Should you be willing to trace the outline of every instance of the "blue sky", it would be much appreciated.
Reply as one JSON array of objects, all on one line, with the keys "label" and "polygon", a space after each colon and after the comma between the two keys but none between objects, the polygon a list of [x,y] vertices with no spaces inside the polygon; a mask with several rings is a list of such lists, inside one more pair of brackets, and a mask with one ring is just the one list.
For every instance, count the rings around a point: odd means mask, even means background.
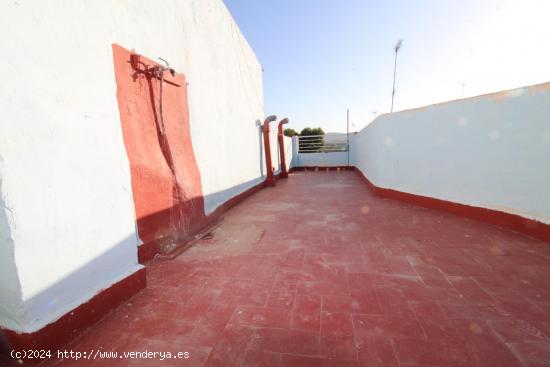
[{"label": "blue sky", "polygon": [[550,1],[524,0],[398,1],[338,0],[224,0],[226,4],[257,56],[264,70],[264,91],[265,113],[290,118],[290,127],[300,130],[305,126],[321,127],[326,131],[346,131],[346,108],[350,108],[351,130],[359,130],[376,116],[390,111],[394,53],[392,48],[398,39],[405,39],[398,57],[395,111],[455,99],[463,97],[461,83],[465,83],[465,97],[544,82],[550,81],[550,29],[547,18],[550,13]]}]

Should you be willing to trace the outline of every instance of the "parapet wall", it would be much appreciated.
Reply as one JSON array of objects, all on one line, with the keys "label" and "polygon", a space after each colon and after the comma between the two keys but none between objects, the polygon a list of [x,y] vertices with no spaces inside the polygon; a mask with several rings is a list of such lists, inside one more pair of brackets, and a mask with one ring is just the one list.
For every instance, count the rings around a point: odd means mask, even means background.
[{"label": "parapet wall", "polygon": [[[165,222],[173,217],[174,182],[185,183],[181,196],[193,204],[189,207],[183,206],[186,220],[207,216],[232,198],[261,183],[266,178],[260,124],[264,117],[261,65],[221,0],[193,0],[162,3],[140,0],[126,2],[100,1],[6,2],[0,5],[0,31],[11,36],[0,39],[5,61],[0,86],[3,116],[0,122],[0,297],[0,328],[30,334],[53,322],[117,283],[140,271],[137,256],[137,246],[166,234]],[[145,78],[134,78],[126,57],[134,51],[153,63],[164,64],[159,57],[168,61],[177,74],[178,91],[168,84],[164,90],[165,121],[176,170],[174,175],[155,130],[154,116],[159,104],[158,79],[150,89]],[[113,56],[113,45],[119,45],[128,52],[121,59]],[[185,223],[186,229],[196,225]]]},{"label": "parapet wall", "polygon": [[512,214],[546,224],[550,224],[550,83],[526,87],[423,107],[380,116],[357,134],[355,157],[357,167],[370,182],[378,188],[394,190],[405,193]]}]

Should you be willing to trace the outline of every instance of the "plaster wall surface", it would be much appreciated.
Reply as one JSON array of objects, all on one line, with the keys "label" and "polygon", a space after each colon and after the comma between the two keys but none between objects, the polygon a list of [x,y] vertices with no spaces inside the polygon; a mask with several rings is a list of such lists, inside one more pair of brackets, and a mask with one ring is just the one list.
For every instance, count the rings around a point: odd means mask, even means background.
[{"label": "plaster wall surface", "polygon": [[358,168],[376,186],[468,205],[492,209],[518,215],[545,223],[550,223],[550,83],[536,85],[409,110],[380,116],[357,134],[355,154]]},{"label": "plaster wall surface", "polygon": [[293,147],[293,142],[292,138],[285,136],[283,138],[283,143],[285,151],[285,161],[287,169],[288,170],[291,166],[292,168],[293,160],[293,156],[294,152]]},{"label": "plaster wall surface", "polygon": [[0,31],[11,36],[0,38],[0,46],[5,56],[0,87],[2,118],[0,125],[1,198],[0,217],[1,260],[0,267],[0,294],[3,306],[0,310],[0,325],[16,331],[34,332],[89,299],[98,292],[139,269],[135,247],[141,242],[136,233],[128,160],[124,147],[117,103],[112,44],[120,44],[152,59],[163,57],[188,80],[190,127],[197,162],[202,177],[205,211],[209,213],[228,199],[263,179],[260,135],[257,123],[263,119],[262,72],[259,63],[223,3],[218,0],[165,1],[162,5],[143,0],[129,2],[97,1],[53,1],[45,2],[7,2],[0,4]]},{"label": "plaster wall surface", "polygon": [[[193,11],[179,11],[187,18],[180,20],[184,28],[178,31],[184,38],[175,44],[182,46],[177,57],[182,58],[182,71],[186,76],[189,83],[188,88],[191,132],[196,159],[201,175],[205,206],[205,213],[209,214],[226,201],[231,198],[264,180],[266,175],[264,158],[263,141],[260,125],[264,121],[263,99],[262,68],[251,48],[222,2],[217,0],[206,0],[177,3],[185,8],[189,2]],[[277,128],[273,122],[270,129]]]},{"label": "plaster wall surface", "polygon": [[[272,165],[275,173],[281,173],[281,163],[279,147],[278,136],[276,132],[270,131],[270,144]],[[285,161],[287,169],[290,167],[292,160],[292,153],[293,155],[292,146],[292,138],[284,136],[283,139],[283,143],[285,151]],[[265,160],[265,154],[264,156],[264,162]]]},{"label": "plaster wall surface", "polygon": [[348,161],[348,152],[325,152],[323,153],[299,153],[298,162],[298,166],[303,167],[321,167],[342,166],[346,166]]},{"label": "plaster wall surface", "polygon": [[0,159],[0,320],[4,320],[5,324],[20,326],[22,323],[22,317],[21,313],[23,309],[20,284],[15,264],[14,247],[13,239],[11,233],[11,227],[13,224],[13,218],[11,218],[12,211],[10,206],[3,197],[2,182],[2,162]]},{"label": "plaster wall surface", "polygon": [[292,139],[292,159],[291,163],[292,167],[299,167],[299,160],[298,162],[299,154],[298,152],[299,148],[299,143],[298,136],[294,136],[290,139]]},{"label": "plaster wall surface", "polygon": [[278,141],[278,136],[276,130],[272,129],[272,130],[269,135],[270,141],[271,158],[273,170],[274,174],[280,172],[280,157]]},{"label": "plaster wall surface", "polygon": [[[278,133],[271,130],[269,134],[270,148],[273,173],[277,174],[281,172],[281,163],[279,147],[278,138]],[[293,159],[293,143],[292,138],[284,136],[283,138],[283,142],[285,149],[285,159],[287,170],[291,166]],[[265,176],[265,172],[267,172],[267,168],[266,164],[264,147],[263,145],[263,139],[262,143],[261,152],[262,153],[261,168],[262,176]]]},{"label": "plaster wall surface", "polygon": [[[349,133],[349,152],[333,152],[311,153],[297,153],[296,166],[303,167],[327,167],[355,165],[355,133]],[[346,134],[338,134],[340,139]],[[295,144],[299,144],[297,140]]]}]

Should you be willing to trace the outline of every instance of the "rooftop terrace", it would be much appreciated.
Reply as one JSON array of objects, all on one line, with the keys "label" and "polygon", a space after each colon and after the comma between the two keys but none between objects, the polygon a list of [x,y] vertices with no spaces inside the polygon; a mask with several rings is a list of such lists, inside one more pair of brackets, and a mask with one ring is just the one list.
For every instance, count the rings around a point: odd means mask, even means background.
[{"label": "rooftop terrace", "polygon": [[[550,356],[550,286],[546,275],[550,269],[550,250],[544,242],[487,224],[375,196],[353,171],[292,172],[288,180],[279,180],[276,187],[263,190],[227,212],[220,225],[202,240],[173,260],[155,260],[149,264],[147,288],[66,347],[75,351],[188,351],[191,359],[166,361],[160,365],[192,366],[542,366]],[[106,365],[104,360],[82,362],[69,359],[50,362],[48,366]],[[108,365],[151,365],[151,360],[117,361]]]},{"label": "rooftop terrace", "polygon": [[[289,104],[280,108],[263,101],[263,76],[274,69],[261,63],[222,0],[150,1],[75,1],[10,1],[0,3],[0,45],[5,55],[0,101],[0,365],[87,366],[418,366],[550,366],[550,82],[410,109],[381,114],[359,131],[322,134],[322,129],[307,129],[292,137],[284,136],[284,128],[299,129],[305,123],[333,130],[322,104],[339,106],[352,95],[350,128],[370,118],[367,100],[325,84],[324,74],[337,81],[345,69],[329,67],[329,75],[310,68],[317,59],[304,49],[302,63],[279,51],[269,62],[288,62],[305,80],[280,72],[277,85]],[[412,93],[443,93],[414,70]],[[379,63],[370,58],[357,72],[384,75]],[[386,89],[353,77],[353,84],[374,94]],[[508,47],[508,35],[502,33],[503,46],[523,65],[528,55]],[[309,18],[312,27],[296,22],[318,40],[318,24]],[[513,69],[501,68],[514,81],[529,80],[522,69],[518,80]],[[364,39],[351,33],[344,43],[365,45]],[[297,94],[297,84],[316,93]],[[322,42],[323,53],[339,54]],[[164,358],[167,352],[189,358]],[[298,114],[292,105],[312,111]],[[423,75],[439,71],[424,66]],[[534,29],[523,27],[532,39]]]}]

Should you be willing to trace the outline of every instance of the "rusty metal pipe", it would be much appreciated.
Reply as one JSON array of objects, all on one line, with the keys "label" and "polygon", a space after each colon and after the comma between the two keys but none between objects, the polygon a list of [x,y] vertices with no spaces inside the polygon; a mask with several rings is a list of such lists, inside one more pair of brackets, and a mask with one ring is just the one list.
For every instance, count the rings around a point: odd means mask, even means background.
[{"label": "rusty metal pipe", "polygon": [[281,166],[281,170],[280,177],[283,178],[288,178],[288,174],[286,164],[285,157],[284,138],[283,129],[283,125],[288,123],[290,119],[286,118],[283,118],[278,124],[278,139],[280,158]]},{"label": "rusty metal pipe", "polygon": [[276,120],[276,115],[269,115],[264,121],[262,128],[263,133],[264,137],[264,145],[266,161],[266,176],[265,186],[274,186],[275,184],[274,180],[272,163],[271,156],[270,142],[269,135],[270,131],[269,127],[269,123]]}]

